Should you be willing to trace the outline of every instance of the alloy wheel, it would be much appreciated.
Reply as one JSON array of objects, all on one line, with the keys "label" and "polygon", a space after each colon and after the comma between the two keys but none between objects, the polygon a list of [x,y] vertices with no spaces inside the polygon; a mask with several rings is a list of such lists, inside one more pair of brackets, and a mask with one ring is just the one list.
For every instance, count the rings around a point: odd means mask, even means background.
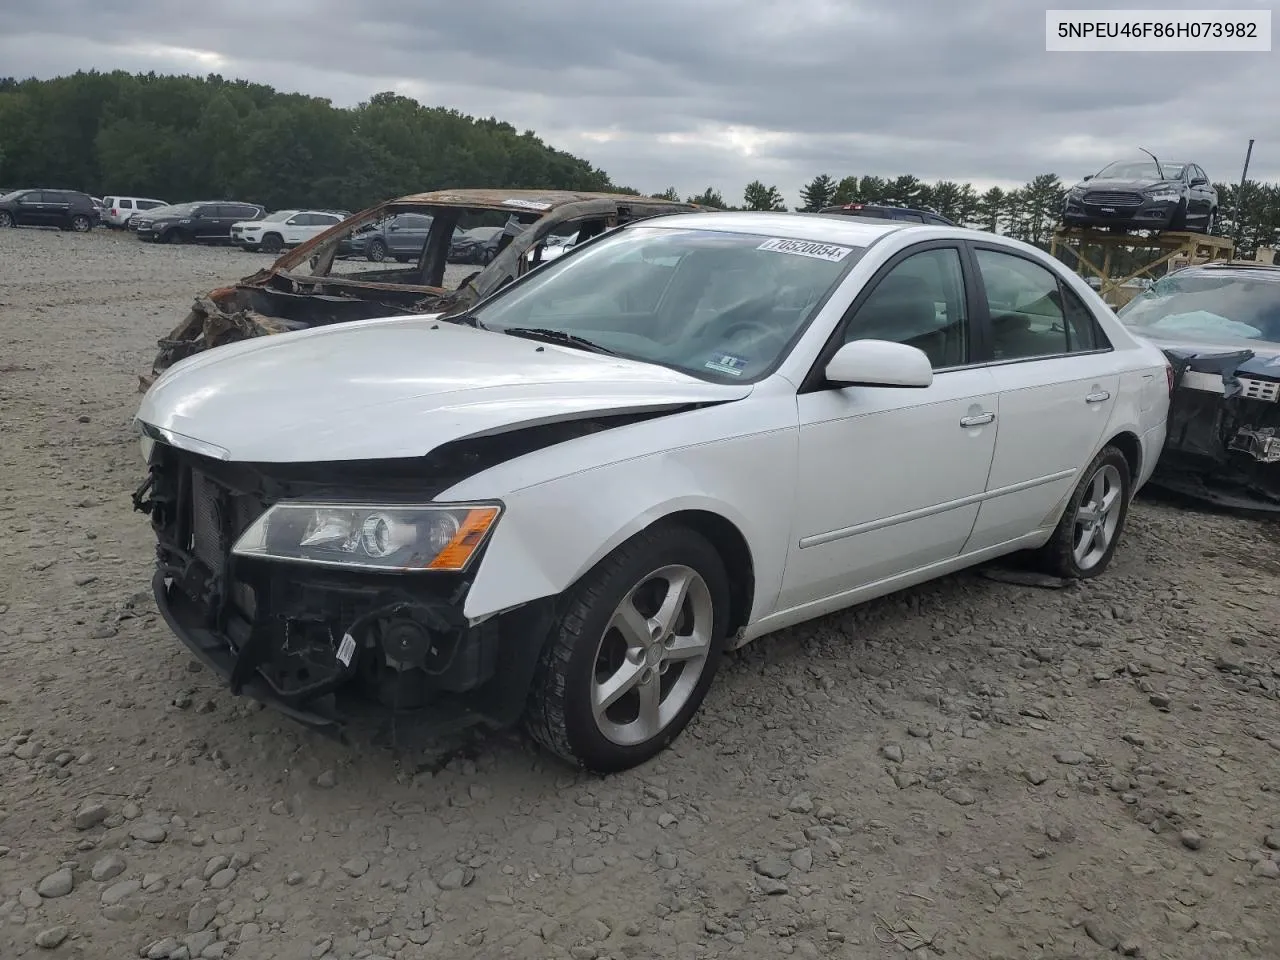
[{"label": "alloy wheel", "polygon": [[713,647],[714,605],[708,584],[693,568],[683,565],[671,565],[653,571],[626,593],[608,622],[597,650],[591,688],[591,710],[598,730],[608,741],[621,746],[639,745],[658,736],[671,724],[694,693]]},{"label": "alloy wheel", "polygon": [[1091,569],[1105,557],[1115,537],[1121,514],[1120,510],[1123,484],[1119,470],[1111,464],[1103,464],[1089,481],[1087,494],[1082,498],[1075,517],[1072,545],[1074,561],[1083,572]]}]

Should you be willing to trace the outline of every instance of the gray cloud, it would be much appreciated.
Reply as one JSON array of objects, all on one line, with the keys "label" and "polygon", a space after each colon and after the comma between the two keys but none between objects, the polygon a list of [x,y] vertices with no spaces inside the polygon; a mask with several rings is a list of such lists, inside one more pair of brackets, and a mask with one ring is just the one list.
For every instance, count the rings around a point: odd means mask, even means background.
[{"label": "gray cloud", "polygon": [[[386,0],[362,8],[344,0],[289,0],[271,3],[225,0],[195,8],[156,0],[45,0],[40,4],[0,7],[0,71],[47,77],[83,68],[223,73],[352,104],[391,88],[430,103],[506,120],[607,169],[616,181],[652,192],[673,185],[686,195],[712,185],[734,200],[750,178],[775,183],[796,203],[800,185],[817,173],[896,175],[1010,185],[1050,170],[1070,179],[1145,145],[1166,158],[1195,159],[1217,179],[1237,179],[1247,139],[1275,128],[1271,99],[1280,53],[1070,54],[1044,51],[1044,7],[1019,0],[613,0],[472,0],[456,3]],[[1280,181],[1280,156],[1273,141],[1259,140],[1251,175]],[[1242,2],[1163,2],[1161,8],[1239,7]],[[1106,2],[1058,2],[1059,7],[1098,8]]]}]

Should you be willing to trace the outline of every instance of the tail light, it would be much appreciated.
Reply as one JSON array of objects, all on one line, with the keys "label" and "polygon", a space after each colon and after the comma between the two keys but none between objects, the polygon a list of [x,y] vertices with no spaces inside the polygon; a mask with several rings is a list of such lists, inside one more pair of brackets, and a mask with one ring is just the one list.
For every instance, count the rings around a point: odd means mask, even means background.
[{"label": "tail light", "polygon": [[1166,368],[1165,366],[1168,393],[1172,395],[1174,388],[1174,381],[1175,377],[1173,368],[1170,363],[1166,362]]}]

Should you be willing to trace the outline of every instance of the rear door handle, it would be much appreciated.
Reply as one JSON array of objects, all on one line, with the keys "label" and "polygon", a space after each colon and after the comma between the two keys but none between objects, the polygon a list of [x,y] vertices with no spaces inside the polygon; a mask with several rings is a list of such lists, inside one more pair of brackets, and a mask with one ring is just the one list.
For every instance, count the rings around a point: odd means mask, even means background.
[{"label": "rear door handle", "polygon": [[962,417],[960,421],[960,425],[965,428],[987,424],[993,422],[996,416],[994,412],[986,412],[979,414],[970,416]]},{"label": "rear door handle", "polygon": [[1104,402],[1110,398],[1111,394],[1105,390],[1087,395],[1085,399],[1086,402],[1091,404]]}]

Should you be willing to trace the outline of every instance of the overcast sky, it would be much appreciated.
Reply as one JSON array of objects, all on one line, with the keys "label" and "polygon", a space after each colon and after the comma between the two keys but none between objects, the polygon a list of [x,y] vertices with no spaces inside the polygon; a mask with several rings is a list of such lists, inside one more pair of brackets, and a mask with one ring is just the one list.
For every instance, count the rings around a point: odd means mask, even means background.
[{"label": "overcast sky", "polygon": [[[684,195],[714,185],[732,202],[753,177],[778,186],[791,204],[813,174],[899,175],[1010,186],[1047,171],[1071,180],[1143,145],[1163,158],[1198,161],[1215,180],[1238,181],[1248,138],[1257,137],[1250,178],[1280,181],[1280,126],[1275,119],[1280,53],[1046,53],[1044,4],[1021,0],[431,0],[208,0],[0,0],[0,74],[46,78],[85,69],[223,74],[353,104],[386,89],[472,114],[498,116],[604,168],[616,182],[652,193],[673,185]],[[1159,4],[1056,1],[1054,8],[1274,8],[1274,3],[1160,0]]]}]

